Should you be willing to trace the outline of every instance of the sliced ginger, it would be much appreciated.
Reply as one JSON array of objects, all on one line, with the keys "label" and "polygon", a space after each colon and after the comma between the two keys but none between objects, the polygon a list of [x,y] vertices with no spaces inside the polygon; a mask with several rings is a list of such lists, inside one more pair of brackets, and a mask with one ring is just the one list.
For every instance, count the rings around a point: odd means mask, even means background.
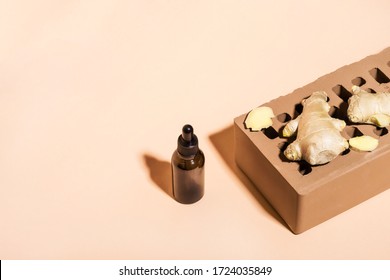
[{"label": "sliced ginger", "polygon": [[372,151],[377,148],[377,147],[379,143],[378,139],[376,139],[370,136],[364,135],[363,136],[359,136],[349,139],[349,142],[350,148],[356,151],[367,152]]},{"label": "sliced ginger", "polygon": [[270,127],[273,123],[271,118],[275,117],[272,108],[264,106],[260,107],[258,107],[252,110],[247,116],[245,120],[245,125],[247,129],[251,129],[251,131],[259,131],[262,129]]}]

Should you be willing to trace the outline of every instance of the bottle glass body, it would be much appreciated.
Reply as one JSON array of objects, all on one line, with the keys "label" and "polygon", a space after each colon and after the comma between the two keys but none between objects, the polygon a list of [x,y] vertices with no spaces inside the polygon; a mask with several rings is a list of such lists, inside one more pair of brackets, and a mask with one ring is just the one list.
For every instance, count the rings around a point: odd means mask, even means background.
[{"label": "bottle glass body", "polygon": [[181,203],[188,204],[193,203],[199,200],[203,197],[204,193],[204,170],[205,158],[203,152],[199,149],[197,153],[194,156],[186,157],[180,154],[177,150],[173,153],[171,163],[172,169],[172,173],[173,195],[176,200]]}]

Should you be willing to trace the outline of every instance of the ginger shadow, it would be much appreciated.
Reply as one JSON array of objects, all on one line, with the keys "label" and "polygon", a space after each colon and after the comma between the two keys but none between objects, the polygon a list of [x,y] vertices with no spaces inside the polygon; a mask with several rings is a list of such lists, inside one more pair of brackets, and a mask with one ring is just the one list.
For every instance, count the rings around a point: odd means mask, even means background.
[{"label": "ginger shadow", "polygon": [[148,154],[144,154],[143,156],[145,163],[149,170],[149,173],[150,177],[155,184],[163,191],[168,195],[173,198],[172,183],[172,181],[171,166],[169,162],[160,160]]},{"label": "ginger shadow", "polygon": [[266,211],[270,216],[274,218],[278,221],[288,229],[290,229],[285,222],[268,202],[255,186],[236,164],[234,154],[235,147],[234,146],[234,129],[233,125],[232,125],[220,131],[210,135],[209,138],[212,143],[227,165],[231,170],[240,180],[246,188],[255,198],[258,202]]}]

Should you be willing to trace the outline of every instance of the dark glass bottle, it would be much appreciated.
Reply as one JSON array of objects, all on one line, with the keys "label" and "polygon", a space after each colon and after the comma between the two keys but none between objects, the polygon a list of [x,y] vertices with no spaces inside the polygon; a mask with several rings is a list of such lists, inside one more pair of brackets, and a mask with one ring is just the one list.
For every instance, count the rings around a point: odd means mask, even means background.
[{"label": "dark glass bottle", "polygon": [[172,173],[173,197],[179,202],[185,204],[191,204],[201,199],[204,194],[204,170],[205,158],[203,152],[199,149],[198,140],[193,130],[192,126],[187,124],[182,128],[182,133],[178,138],[178,143],[177,150],[173,153],[171,161]]}]

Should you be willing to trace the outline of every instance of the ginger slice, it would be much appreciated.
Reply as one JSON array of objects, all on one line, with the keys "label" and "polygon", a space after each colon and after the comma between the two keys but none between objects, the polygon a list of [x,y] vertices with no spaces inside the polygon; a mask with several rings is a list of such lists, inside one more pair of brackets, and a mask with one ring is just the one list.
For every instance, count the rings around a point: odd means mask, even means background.
[{"label": "ginger slice", "polygon": [[258,107],[249,112],[245,120],[245,124],[246,128],[251,130],[252,131],[259,131],[262,129],[268,128],[268,127],[272,126],[273,122],[272,123],[272,118],[275,117],[272,108],[264,106],[260,107]]},{"label": "ginger slice", "polygon": [[376,139],[370,136],[364,135],[363,136],[359,136],[355,137],[349,139],[349,142],[350,148],[356,151],[363,152],[365,151],[366,152],[372,151],[377,148],[377,147],[379,143],[378,139]]}]

